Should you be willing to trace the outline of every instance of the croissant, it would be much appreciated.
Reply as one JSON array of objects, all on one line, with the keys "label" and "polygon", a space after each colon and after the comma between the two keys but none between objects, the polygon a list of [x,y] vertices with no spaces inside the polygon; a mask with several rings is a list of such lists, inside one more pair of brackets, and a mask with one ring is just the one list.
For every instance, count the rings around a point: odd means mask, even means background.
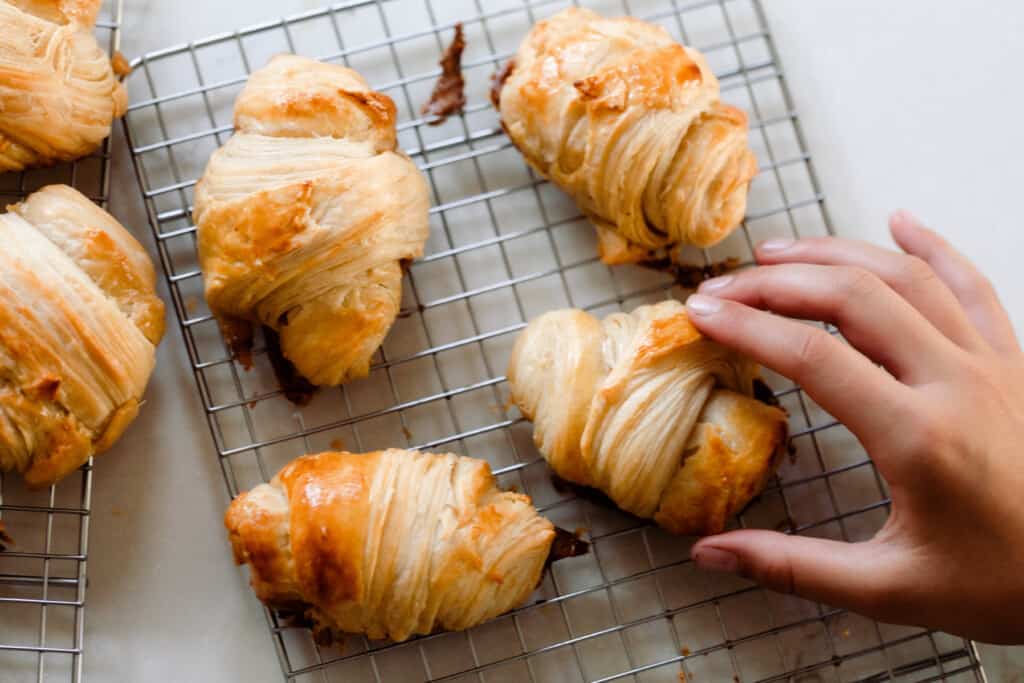
[{"label": "croissant", "polygon": [[395,104],[387,96],[371,90],[355,70],[283,54],[253,74],[235,103],[235,135],[212,156],[196,188],[194,217],[198,227],[198,248],[208,304],[236,349],[251,340],[253,323],[265,325],[280,334],[280,350],[304,378],[317,385],[334,385],[368,374],[370,358],[384,338],[400,308],[402,263],[421,256],[428,232],[428,196],[426,182],[410,158],[396,151]]},{"label": "croissant", "polygon": [[372,639],[402,640],[439,629],[463,630],[519,606],[537,587],[556,533],[551,523],[537,514],[527,496],[499,490],[486,462],[471,458],[392,449],[364,454],[328,452],[300,457],[281,470],[269,484],[262,484],[235,498],[224,517],[236,562],[250,566],[251,584],[258,597],[270,606],[304,610],[317,628],[330,632],[361,633]]},{"label": "croissant", "polygon": [[760,492],[778,464],[786,438],[786,413],[751,397],[758,368],[752,361],[702,336],[690,322],[683,305],[671,299],[627,313],[614,313],[601,321],[578,309],[552,311],[532,320],[515,342],[508,371],[511,397],[524,416],[535,423],[534,441],[556,474],[565,479],[603,491],[622,509],[654,521],[674,533],[711,534],[722,531],[727,521]]},{"label": "croissant", "polygon": [[688,244],[704,247],[717,243],[735,229],[745,215],[747,187],[757,171],[756,159],[747,142],[748,122],[744,112],[719,101],[719,83],[699,51],[675,43],[664,28],[629,17],[606,19],[587,9],[570,8],[536,24],[497,81],[492,95],[507,134],[536,171],[568,192],[598,229],[600,256],[607,264],[646,261],[662,248]]},{"label": "croissant", "polygon": [[114,443],[137,414],[143,393],[155,363],[155,348],[164,332],[164,306],[156,294],[153,264],[137,241],[112,217],[69,186],[44,187],[0,216],[0,237],[5,245],[0,251],[0,470],[21,472],[30,486],[44,486],[54,483]]},{"label": "croissant", "polygon": [[109,58],[99,46],[92,32],[101,0],[0,0],[0,173],[76,159],[93,151],[110,133],[112,121],[123,115],[127,107],[127,94],[115,76]]}]

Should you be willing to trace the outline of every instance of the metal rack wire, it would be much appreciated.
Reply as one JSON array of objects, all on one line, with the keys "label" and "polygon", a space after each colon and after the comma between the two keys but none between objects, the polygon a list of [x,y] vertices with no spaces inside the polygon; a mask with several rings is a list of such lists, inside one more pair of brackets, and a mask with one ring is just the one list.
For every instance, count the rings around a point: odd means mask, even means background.
[{"label": "metal rack wire", "polygon": [[[7,681],[81,681],[89,524],[92,484],[92,461],[47,490],[29,491],[17,475],[0,476],[0,519],[16,542],[0,555],[0,679]],[[15,203],[42,186],[57,183],[69,184],[106,209],[109,196],[111,143],[108,138],[97,152],[75,162],[55,167],[0,175],[0,207]],[[96,27],[97,39],[113,53],[118,49],[123,0],[104,2]]]},{"label": "metal rack wire", "polygon": [[[264,480],[300,453],[342,447],[360,451],[394,445],[458,452],[488,459],[502,483],[528,492],[542,511],[564,528],[585,528],[592,553],[556,564],[528,606],[464,633],[434,635],[399,644],[352,638],[341,648],[319,648],[305,629],[268,610],[268,622],[286,679],[299,681],[723,681],[984,681],[972,643],[943,634],[883,625],[834,608],[766,592],[742,580],[701,574],[688,559],[689,542],[556,489],[530,441],[530,428],[508,404],[503,371],[515,334],[531,316],[558,306],[580,306],[600,314],[670,295],[686,295],[668,276],[632,267],[607,268],[598,259],[592,230],[567,198],[532,174],[507,140],[487,99],[489,75],[511,54],[531,23],[571,3],[554,0],[357,0],[147,54],[136,61],[129,85],[133,103],[125,122],[135,168],[228,490],[233,495]],[[307,408],[295,408],[278,390],[265,355],[257,348],[254,371],[244,371],[228,351],[204,303],[191,218],[192,187],[211,153],[231,134],[231,105],[250,71],[284,50],[356,67],[399,105],[399,141],[429,178],[434,199],[426,256],[412,266],[405,281],[403,310],[366,379],[320,393]],[[826,234],[833,232],[762,8],[757,0],[598,0],[576,3],[610,14],[630,13],[662,24],[680,40],[703,50],[722,82],[723,97],[751,114],[751,142],[761,161],[743,229],[717,248],[691,254],[698,264],[735,256],[749,263],[752,243],[776,235]],[[738,523],[848,540],[866,538],[883,523],[889,509],[886,486],[849,433],[784,378],[769,378],[790,415],[795,455]],[[464,24],[469,45],[464,60],[468,100],[464,113],[436,126],[418,113],[439,71],[435,65],[456,21]]]}]

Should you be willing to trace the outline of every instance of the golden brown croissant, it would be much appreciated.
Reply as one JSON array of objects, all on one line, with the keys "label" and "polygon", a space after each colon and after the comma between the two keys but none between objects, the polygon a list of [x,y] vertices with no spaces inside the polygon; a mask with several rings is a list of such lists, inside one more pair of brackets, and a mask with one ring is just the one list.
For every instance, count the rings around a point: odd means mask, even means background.
[{"label": "golden brown croissant", "polygon": [[138,413],[140,401],[155,362],[155,348],[164,333],[163,303],[156,297],[154,267],[140,245],[117,221],[78,192],[66,186],[48,186],[0,216],[0,334],[0,469],[20,471],[31,486],[52,484],[113,444]]},{"label": "golden brown croissant", "polygon": [[389,97],[373,90],[351,69],[284,54],[253,74],[235,104],[235,135],[212,156],[195,192],[195,219],[198,226],[198,244],[208,303],[230,339],[243,341],[251,336],[251,323],[263,324],[278,332],[282,353],[308,381],[318,385],[332,385],[367,375],[371,358],[400,310],[402,263],[421,255],[428,232],[428,195],[425,180],[410,159],[396,150],[395,106]]},{"label": "golden brown croissant", "polygon": [[532,167],[568,192],[597,227],[601,257],[607,263],[637,262],[652,257],[651,251],[684,243],[707,247],[725,238],[740,223],[745,212],[747,186],[757,171],[755,158],[747,143],[748,120],[743,112],[719,101],[719,85],[701,53],[674,42],[664,28],[632,18],[606,19],[587,9],[570,8],[535,25],[498,81],[493,95],[506,131]]},{"label": "golden brown croissant", "polygon": [[568,480],[603,491],[622,508],[680,534],[711,534],[723,530],[727,520],[759,493],[779,462],[786,435],[786,417],[783,411],[750,397],[758,368],[751,361],[702,336],[689,320],[683,304],[670,300],[624,313],[615,313],[600,321],[577,308],[550,312],[532,321],[515,342],[508,373],[513,401],[535,425],[534,440],[556,474]]},{"label": "golden brown croissant", "polygon": [[236,497],[224,517],[237,563],[249,563],[253,588],[260,599],[271,606],[303,609],[316,626],[337,632],[366,634],[369,638],[400,640],[439,629],[463,630],[519,606],[538,585],[555,533],[551,523],[537,514],[526,495],[499,490],[486,462],[471,458],[390,449],[366,454],[330,452],[300,457],[281,470],[272,480]]},{"label": "golden brown croissant", "polygon": [[112,121],[125,113],[128,95],[115,76],[109,58],[99,46],[92,32],[101,0],[0,0],[0,173],[76,159],[94,150],[110,133]]}]

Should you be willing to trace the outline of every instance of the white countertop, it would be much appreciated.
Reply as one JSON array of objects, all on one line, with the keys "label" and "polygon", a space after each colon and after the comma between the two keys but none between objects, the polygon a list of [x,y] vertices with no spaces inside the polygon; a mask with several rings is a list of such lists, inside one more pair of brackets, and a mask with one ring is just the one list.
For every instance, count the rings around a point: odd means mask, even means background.
[{"label": "white countertop", "polygon": [[[1024,331],[1024,285],[1018,253],[1024,246],[1017,204],[1024,150],[1024,128],[1014,118],[1024,107],[1019,70],[1024,61],[1024,4],[1012,0],[952,4],[924,1],[851,0],[813,3],[796,0],[766,0],[767,11],[835,225],[842,235],[889,243],[884,220],[891,209],[903,206],[915,211],[948,236],[989,274],[1010,309],[1019,333]],[[220,521],[227,497],[177,325],[171,320],[142,414],[115,451],[97,462],[89,558],[85,669],[87,681],[218,681],[277,682],[282,679],[263,615],[233,565]],[[185,0],[127,0],[122,51],[130,58],[147,51],[317,6],[318,0],[250,0],[244,3]],[[119,126],[111,210],[151,248],[152,243]],[[991,680],[1008,680],[1011,669],[992,673]]]}]

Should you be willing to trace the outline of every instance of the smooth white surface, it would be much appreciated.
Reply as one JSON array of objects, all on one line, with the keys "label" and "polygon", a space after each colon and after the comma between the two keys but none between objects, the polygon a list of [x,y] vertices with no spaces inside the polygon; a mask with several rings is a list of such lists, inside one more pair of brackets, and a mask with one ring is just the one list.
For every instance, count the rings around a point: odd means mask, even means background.
[{"label": "smooth white surface", "polygon": [[[884,218],[893,207],[909,207],[947,235],[980,265],[1001,292],[1019,331],[1024,331],[1024,281],[1020,274],[1023,244],[1018,213],[1024,133],[1015,115],[1024,108],[1018,68],[1024,61],[1024,4],[1012,0],[953,4],[919,0],[894,3],[877,0],[822,2],[766,0],[769,17],[835,225],[842,235],[889,243]],[[144,411],[113,454],[100,460],[96,466],[86,618],[86,678],[90,681],[244,681],[258,683],[282,680],[262,613],[232,564],[220,521],[227,499],[178,328],[171,320]],[[242,3],[189,0],[127,0],[122,52],[129,56],[317,6],[319,0],[252,0]],[[111,210],[151,248],[152,243],[119,127]],[[1010,680],[1020,672],[1003,655],[1007,669],[991,671],[991,681]]]}]

